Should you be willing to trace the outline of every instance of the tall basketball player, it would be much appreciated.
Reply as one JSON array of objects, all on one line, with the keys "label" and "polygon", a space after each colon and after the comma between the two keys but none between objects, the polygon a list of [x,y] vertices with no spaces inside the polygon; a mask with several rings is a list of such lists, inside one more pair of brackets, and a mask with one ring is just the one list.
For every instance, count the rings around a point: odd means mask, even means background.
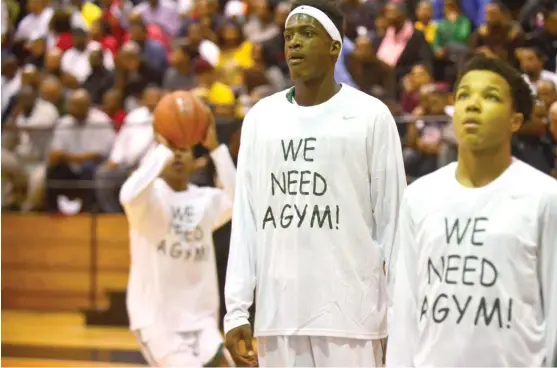
[{"label": "tall basketball player", "polygon": [[[381,341],[387,334],[386,320],[387,299],[384,263],[388,266],[395,234],[399,204],[406,184],[399,135],[392,115],[382,102],[347,85],[337,83],[333,77],[335,64],[341,50],[343,15],[329,0],[308,0],[294,4],[285,26],[285,51],[294,87],[264,99],[254,106],[244,121],[238,165],[238,178],[231,244],[225,291],[227,313],[224,321],[227,346],[238,364],[269,366],[375,366],[381,363]],[[254,299],[254,289],[256,294],[255,336],[258,342],[258,358],[251,347],[252,329],[248,322],[248,309]],[[237,349],[240,341],[248,345],[247,353]]]},{"label": "tall basketball player", "polygon": [[139,339],[144,356],[151,366],[181,367],[222,366],[226,364],[218,320],[219,298],[216,265],[213,247],[212,232],[230,219],[235,182],[235,167],[226,146],[218,144],[214,118],[203,145],[209,150],[223,189],[194,186],[188,179],[194,166],[192,150],[176,149],[161,136],[157,134],[158,145],[123,185],[120,195],[130,226],[131,265],[127,301],[131,328]]},{"label": "tall basketball player", "polygon": [[477,56],[468,64],[456,86],[453,122],[458,142],[458,161],[416,181],[405,192],[400,214],[399,235],[400,246],[396,275],[393,318],[390,325],[387,366],[405,367],[418,366],[443,367],[466,366],[554,366],[557,342],[557,181],[511,156],[511,139],[530,115],[533,103],[529,87],[517,71],[500,60]]}]

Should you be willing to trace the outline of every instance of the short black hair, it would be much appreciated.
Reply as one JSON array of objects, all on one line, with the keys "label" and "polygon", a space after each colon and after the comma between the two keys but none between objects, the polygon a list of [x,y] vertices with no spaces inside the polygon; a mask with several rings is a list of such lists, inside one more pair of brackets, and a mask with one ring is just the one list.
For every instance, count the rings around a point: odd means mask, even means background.
[{"label": "short black hair", "polygon": [[472,71],[479,70],[490,71],[499,75],[508,83],[512,97],[513,107],[516,112],[523,114],[525,122],[529,120],[533,109],[534,99],[531,88],[524,79],[519,71],[511,66],[506,62],[502,60],[481,55],[477,55],[470,59],[461,71],[460,75],[455,85],[456,91],[463,76]]},{"label": "short black hair", "polygon": [[532,51],[535,54],[538,59],[544,62],[548,59],[547,58],[546,56],[541,50],[538,46],[532,45],[527,45],[523,47],[523,49]]},{"label": "short black hair", "polygon": [[301,6],[310,6],[319,9],[329,17],[335,26],[338,30],[342,38],[344,38],[344,15],[334,0],[295,0],[291,7],[291,11]]}]

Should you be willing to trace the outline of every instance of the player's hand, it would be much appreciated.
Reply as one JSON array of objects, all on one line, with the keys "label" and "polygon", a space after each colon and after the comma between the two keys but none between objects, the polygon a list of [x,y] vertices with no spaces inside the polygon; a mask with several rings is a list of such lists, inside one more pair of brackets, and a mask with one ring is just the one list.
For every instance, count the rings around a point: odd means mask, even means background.
[{"label": "player's hand", "polygon": [[155,132],[155,138],[156,142],[167,147],[167,148],[171,149],[171,146],[168,140],[159,133]]},{"label": "player's hand", "polygon": [[212,151],[218,147],[219,145],[215,120],[211,112],[210,117],[209,125],[208,127],[206,136],[202,144],[207,150]]},{"label": "player's hand", "polygon": [[[252,342],[253,336],[251,326],[247,324],[245,325],[239,326],[229,331],[226,335],[225,344],[233,359],[238,366],[254,367],[258,366],[256,351],[253,348]],[[242,341],[245,345],[245,351],[241,350],[240,344]]]}]

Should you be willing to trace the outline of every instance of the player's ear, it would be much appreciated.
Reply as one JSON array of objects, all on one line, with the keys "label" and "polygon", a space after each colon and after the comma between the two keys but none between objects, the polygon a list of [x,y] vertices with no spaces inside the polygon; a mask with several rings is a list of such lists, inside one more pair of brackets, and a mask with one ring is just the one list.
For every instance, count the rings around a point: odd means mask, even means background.
[{"label": "player's ear", "polygon": [[511,130],[513,134],[515,133],[523,126],[524,122],[524,115],[521,113],[514,113],[511,119]]},{"label": "player's ear", "polygon": [[336,57],[337,57],[340,55],[341,47],[341,43],[338,41],[333,41],[331,45],[330,51],[330,55]]}]

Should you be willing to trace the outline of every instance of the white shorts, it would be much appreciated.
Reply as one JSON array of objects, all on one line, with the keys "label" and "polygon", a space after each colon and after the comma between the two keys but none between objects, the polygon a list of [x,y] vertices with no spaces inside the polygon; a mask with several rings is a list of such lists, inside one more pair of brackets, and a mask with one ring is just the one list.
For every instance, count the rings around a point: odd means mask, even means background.
[{"label": "white shorts", "polygon": [[383,367],[383,361],[385,340],[365,340],[331,337],[309,336],[270,336],[257,338],[259,366],[264,367]]},{"label": "white shorts", "polygon": [[216,326],[211,326],[200,330],[188,332],[183,332],[171,331],[157,327],[150,327],[139,330],[135,332],[140,344],[142,353],[150,366],[157,367],[201,367],[209,363],[220,353],[223,348],[223,339],[221,334]]}]

